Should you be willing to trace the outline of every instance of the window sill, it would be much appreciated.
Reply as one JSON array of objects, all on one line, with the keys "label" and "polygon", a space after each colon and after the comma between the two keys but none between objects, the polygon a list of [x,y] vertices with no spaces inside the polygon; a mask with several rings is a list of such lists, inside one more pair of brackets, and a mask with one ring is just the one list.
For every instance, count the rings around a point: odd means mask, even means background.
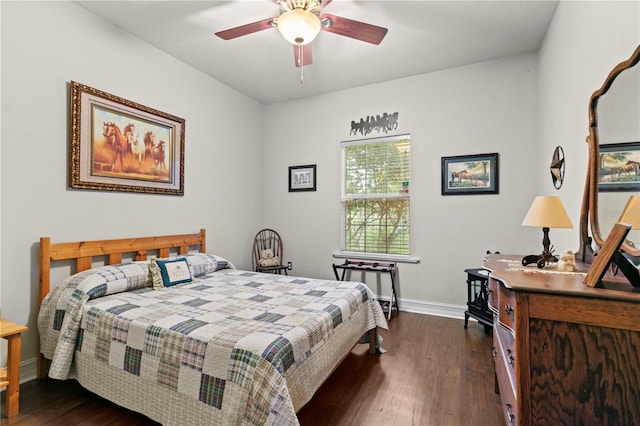
[{"label": "window sill", "polygon": [[335,258],[354,259],[365,260],[369,260],[387,262],[407,263],[411,263],[415,264],[420,263],[420,258],[414,256],[406,255],[382,254],[355,252],[338,251],[333,253],[332,256]]}]

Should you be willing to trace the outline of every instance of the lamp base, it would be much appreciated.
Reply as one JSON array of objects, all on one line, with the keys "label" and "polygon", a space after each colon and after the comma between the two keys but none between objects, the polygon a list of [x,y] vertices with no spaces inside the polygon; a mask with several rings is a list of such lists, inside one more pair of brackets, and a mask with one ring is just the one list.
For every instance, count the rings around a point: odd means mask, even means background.
[{"label": "lamp base", "polygon": [[543,252],[539,255],[531,255],[525,256],[522,260],[522,265],[526,266],[533,263],[536,263],[538,268],[542,269],[547,263],[552,262],[558,262],[558,258],[552,254],[554,250],[552,245],[550,248],[549,227],[543,227]]},{"label": "lamp base", "polygon": [[522,258],[522,266],[526,266],[530,264],[536,263],[538,268],[544,268],[545,265],[550,262],[558,262],[558,258],[549,252],[544,252],[538,255],[528,255]]}]

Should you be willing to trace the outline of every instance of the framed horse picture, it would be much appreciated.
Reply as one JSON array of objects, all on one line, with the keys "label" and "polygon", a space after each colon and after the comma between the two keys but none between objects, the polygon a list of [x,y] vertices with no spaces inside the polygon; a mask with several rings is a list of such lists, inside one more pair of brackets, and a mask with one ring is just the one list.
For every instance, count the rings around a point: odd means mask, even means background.
[{"label": "framed horse picture", "polygon": [[624,143],[604,144],[599,146],[599,164],[598,187],[598,192],[621,191],[640,191],[640,142],[626,142]]},{"label": "framed horse picture", "polygon": [[184,142],[185,120],[76,82],[71,81],[70,172],[69,187],[77,189],[83,189],[176,195],[184,195]]},{"label": "framed horse picture", "polygon": [[498,161],[499,157],[498,153],[490,153],[488,154],[466,155],[458,156],[442,157],[442,195],[463,195],[486,194],[499,194],[499,172]]}]

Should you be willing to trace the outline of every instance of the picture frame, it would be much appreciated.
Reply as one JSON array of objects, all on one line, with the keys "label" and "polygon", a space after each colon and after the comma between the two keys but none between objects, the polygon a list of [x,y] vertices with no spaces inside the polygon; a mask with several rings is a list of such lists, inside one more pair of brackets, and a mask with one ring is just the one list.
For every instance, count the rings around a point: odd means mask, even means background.
[{"label": "picture frame", "polygon": [[590,287],[595,287],[600,284],[611,262],[614,261],[620,266],[618,256],[621,256],[619,250],[622,243],[631,229],[631,225],[618,222],[613,227],[609,235],[600,249],[583,280],[584,284]]},{"label": "picture frame", "polygon": [[640,191],[640,142],[626,142],[624,143],[604,144],[599,146],[599,155],[598,192],[628,191]]},{"label": "picture frame", "polygon": [[71,100],[69,187],[75,189],[178,195],[184,195],[184,156],[185,120],[175,116],[73,81],[70,82]]},{"label": "picture frame", "polygon": [[441,157],[441,191],[442,195],[464,195],[499,194],[499,153],[481,154]]},{"label": "picture frame", "polygon": [[289,171],[288,184],[289,182],[289,192],[316,191],[316,164],[312,165],[290,166]]}]

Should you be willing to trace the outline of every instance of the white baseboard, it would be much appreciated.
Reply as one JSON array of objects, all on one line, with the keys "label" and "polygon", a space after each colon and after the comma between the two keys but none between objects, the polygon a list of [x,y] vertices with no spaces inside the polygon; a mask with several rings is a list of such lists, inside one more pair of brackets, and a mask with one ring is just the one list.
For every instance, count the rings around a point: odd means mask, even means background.
[{"label": "white baseboard", "polygon": [[20,366],[20,383],[28,382],[37,378],[37,357],[29,360],[23,361]]},{"label": "white baseboard", "polygon": [[[20,377],[19,381],[21,384],[35,379],[37,378],[37,358],[32,359],[21,362],[20,367]],[[0,391],[4,391],[7,387],[0,387]]]},{"label": "white baseboard", "polygon": [[[432,302],[407,299],[398,299],[398,305],[401,312],[406,312],[438,316],[459,319],[464,319],[464,313],[466,309],[466,305],[455,305]],[[380,298],[378,299],[388,301],[388,298]]]}]

